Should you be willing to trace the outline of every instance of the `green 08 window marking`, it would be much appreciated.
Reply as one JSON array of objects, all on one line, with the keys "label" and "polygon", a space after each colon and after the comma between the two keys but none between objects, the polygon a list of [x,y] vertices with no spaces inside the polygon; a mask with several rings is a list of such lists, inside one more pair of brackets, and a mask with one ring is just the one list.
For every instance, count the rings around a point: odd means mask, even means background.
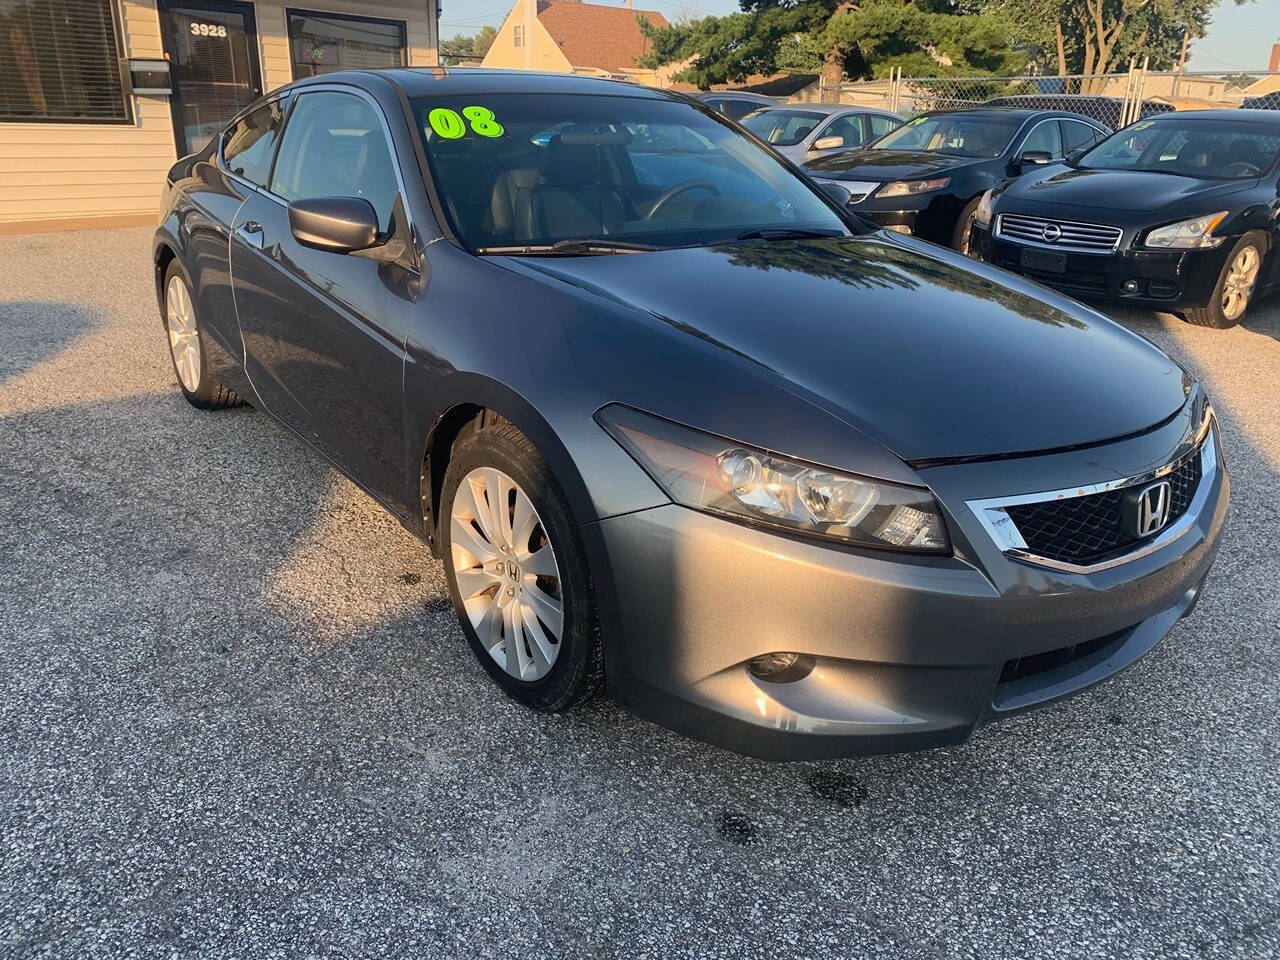
[{"label": "green 08 window marking", "polygon": [[486,107],[474,105],[463,107],[460,115],[457,111],[447,108],[433,108],[428,115],[428,121],[435,134],[444,139],[459,139],[465,135],[469,124],[471,131],[477,135],[490,138],[502,137],[504,130],[503,126],[496,120],[492,111]]}]

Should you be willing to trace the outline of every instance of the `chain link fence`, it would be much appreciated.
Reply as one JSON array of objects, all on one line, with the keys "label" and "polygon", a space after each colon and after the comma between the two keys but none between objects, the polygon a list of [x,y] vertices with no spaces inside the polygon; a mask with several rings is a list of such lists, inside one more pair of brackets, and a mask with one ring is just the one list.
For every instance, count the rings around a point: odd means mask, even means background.
[{"label": "chain link fence", "polygon": [[1151,72],[1136,66],[1128,72],[1096,75],[989,77],[904,77],[896,73],[888,79],[842,83],[836,91],[820,90],[820,99],[891,110],[908,117],[935,110],[983,106],[999,106],[1067,110],[1085,115],[1115,130],[1142,118],[1181,109],[1280,109],[1280,74],[1228,74]]}]

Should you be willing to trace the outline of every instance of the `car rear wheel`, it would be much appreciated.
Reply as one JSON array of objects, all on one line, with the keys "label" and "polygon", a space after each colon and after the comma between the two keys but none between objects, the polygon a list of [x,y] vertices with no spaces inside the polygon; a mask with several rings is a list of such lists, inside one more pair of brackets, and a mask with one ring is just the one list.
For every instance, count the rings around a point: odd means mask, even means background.
[{"label": "car rear wheel", "polygon": [[462,628],[483,668],[512,698],[536,710],[558,713],[594,696],[603,684],[602,656],[591,583],[584,550],[568,504],[545,459],[511,423],[500,421],[465,432],[454,445],[442,490],[440,543],[451,597]]},{"label": "car rear wheel", "polygon": [[237,394],[217,381],[209,371],[207,359],[190,289],[177,265],[172,263],[165,274],[164,320],[174,371],[183,394],[192,405],[202,409],[219,409],[243,403]]},{"label": "car rear wheel", "polygon": [[967,256],[972,256],[971,247],[971,230],[975,222],[978,208],[981,201],[981,195],[972,199],[963,209],[958,220],[953,236],[952,245],[953,249]]},{"label": "car rear wheel", "polygon": [[1189,310],[1184,318],[1192,324],[1224,330],[1237,325],[1246,313],[1257,285],[1265,255],[1266,241],[1262,234],[1254,232],[1243,236],[1229,254],[1215,287],[1208,308]]}]

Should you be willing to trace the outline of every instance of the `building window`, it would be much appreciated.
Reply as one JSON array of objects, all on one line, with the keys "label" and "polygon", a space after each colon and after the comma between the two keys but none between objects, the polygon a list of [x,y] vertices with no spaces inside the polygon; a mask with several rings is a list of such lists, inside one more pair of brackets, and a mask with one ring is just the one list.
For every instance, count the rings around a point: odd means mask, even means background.
[{"label": "building window", "polygon": [[49,120],[65,122],[127,122],[132,120],[122,81],[120,39],[112,0],[0,0],[0,121],[23,122]]},{"label": "building window", "polygon": [[345,15],[289,9],[287,13],[292,67],[292,74],[295,79],[347,69],[364,69],[406,66],[406,27],[404,22]]},{"label": "building window", "polygon": [[513,43],[515,48],[523,48],[525,37],[525,29],[523,25],[515,25],[513,28]]}]

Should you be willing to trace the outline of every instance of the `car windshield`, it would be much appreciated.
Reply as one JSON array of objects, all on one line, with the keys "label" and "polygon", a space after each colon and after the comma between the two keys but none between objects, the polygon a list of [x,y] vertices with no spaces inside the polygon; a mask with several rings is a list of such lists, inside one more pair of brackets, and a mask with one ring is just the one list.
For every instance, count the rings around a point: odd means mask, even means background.
[{"label": "car windshield", "polygon": [[1022,117],[991,113],[982,115],[957,113],[930,115],[919,117],[898,128],[870,145],[869,149],[920,151],[965,157],[992,158],[1002,155],[1023,121]]},{"label": "car windshield", "polygon": [[676,247],[734,240],[754,229],[848,234],[850,230],[834,209],[784,162],[730,125],[685,102],[644,97],[522,94],[477,94],[415,100],[415,117],[439,197],[456,234],[471,249],[550,245],[570,241],[607,241],[617,246]]},{"label": "car windshield", "polygon": [[765,142],[775,146],[789,146],[797,144],[804,140],[824,118],[824,114],[812,111],[786,110],[769,109],[756,112],[744,117],[741,122],[744,127]]},{"label": "car windshield", "polygon": [[1280,135],[1270,131],[1244,129],[1228,121],[1203,121],[1174,118],[1140,121],[1107,138],[1076,162],[1077,167],[1090,170],[1123,170],[1170,174],[1203,179],[1244,179],[1261,176],[1275,163],[1280,150]]}]

